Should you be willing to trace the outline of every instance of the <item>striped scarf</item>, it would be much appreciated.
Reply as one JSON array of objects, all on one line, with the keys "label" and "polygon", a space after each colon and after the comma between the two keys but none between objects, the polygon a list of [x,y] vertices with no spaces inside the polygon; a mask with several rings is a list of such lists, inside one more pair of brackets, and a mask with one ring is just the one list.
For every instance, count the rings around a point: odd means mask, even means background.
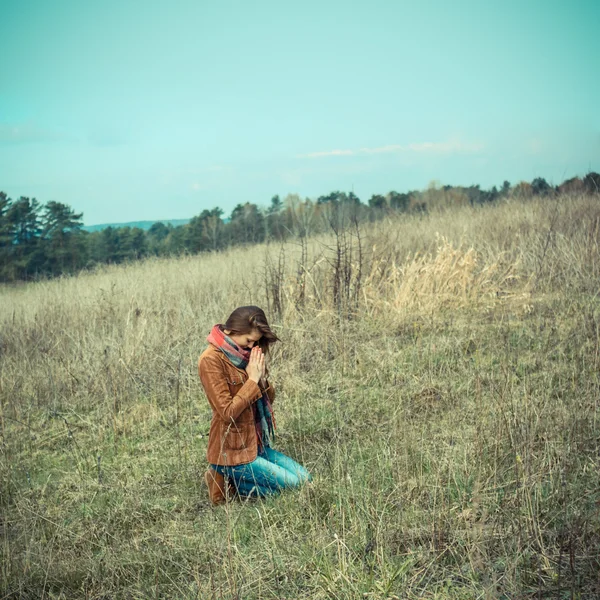
[{"label": "striped scarf", "polygon": [[[245,370],[248,364],[250,356],[250,351],[241,348],[228,336],[222,330],[221,325],[217,324],[212,329],[207,339],[207,341],[221,351],[233,365],[239,369]],[[272,439],[274,441],[274,429],[275,425],[270,402],[266,393],[263,392],[261,397],[252,405],[257,436],[259,447],[270,447]]]}]

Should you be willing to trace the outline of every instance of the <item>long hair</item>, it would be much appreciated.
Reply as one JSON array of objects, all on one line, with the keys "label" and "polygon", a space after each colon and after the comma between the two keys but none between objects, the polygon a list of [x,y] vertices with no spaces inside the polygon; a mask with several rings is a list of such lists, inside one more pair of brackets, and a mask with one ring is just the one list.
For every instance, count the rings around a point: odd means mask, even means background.
[{"label": "long hair", "polygon": [[271,329],[269,325],[265,314],[263,310],[256,306],[243,306],[237,308],[232,312],[223,326],[223,328],[229,330],[233,333],[239,335],[247,334],[254,330],[258,330],[261,334],[261,337],[257,344],[266,355],[269,351],[269,347],[274,343],[280,340]]}]

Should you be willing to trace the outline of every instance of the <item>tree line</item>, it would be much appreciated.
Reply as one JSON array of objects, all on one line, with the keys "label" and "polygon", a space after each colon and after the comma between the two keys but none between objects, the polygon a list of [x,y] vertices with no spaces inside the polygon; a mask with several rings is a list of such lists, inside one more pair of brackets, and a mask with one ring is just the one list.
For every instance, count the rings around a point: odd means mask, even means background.
[{"label": "tree line", "polygon": [[477,185],[467,187],[432,184],[425,190],[402,193],[391,191],[385,195],[375,194],[364,203],[352,192],[335,191],[314,200],[290,194],[283,200],[276,194],[265,208],[248,202],[236,206],[227,220],[219,207],[204,210],[184,225],[177,226],[156,222],[146,231],[137,227],[109,227],[93,232],[83,231],[83,213],[77,213],[68,205],[52,200],[43,205],[34,199],[23,196],[14,201],[0,191],[0,281],[7,282],[68,274],[100,264],[120,263],[150,256],[165,256],[223,250],[232,246],[254,244],[266,241],[284,241],[290,238],[305,237],[328,230],[377,220],[391,214],[425,212],[442,207],[483,204],[509,197],[526,198],[574,193],[600,193],[600,174],[591,172],[583,178],[573,177],[554,188],[541,177],[512,186],[507,180],[502,186],[484,190]]}]

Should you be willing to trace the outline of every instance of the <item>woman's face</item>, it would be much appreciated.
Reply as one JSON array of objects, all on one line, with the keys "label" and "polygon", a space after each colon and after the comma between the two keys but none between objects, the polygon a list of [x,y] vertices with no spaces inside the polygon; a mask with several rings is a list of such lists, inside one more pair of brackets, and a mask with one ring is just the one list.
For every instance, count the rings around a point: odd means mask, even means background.
[{"label": "woman's face", "polygon": [[230,337],[238,346],[244,349],[249,349],[253,348],[255,344],[259,341],[262,335],[256,328],[250,332],[245,334],[230,334],[228,329],[223,332]]}]

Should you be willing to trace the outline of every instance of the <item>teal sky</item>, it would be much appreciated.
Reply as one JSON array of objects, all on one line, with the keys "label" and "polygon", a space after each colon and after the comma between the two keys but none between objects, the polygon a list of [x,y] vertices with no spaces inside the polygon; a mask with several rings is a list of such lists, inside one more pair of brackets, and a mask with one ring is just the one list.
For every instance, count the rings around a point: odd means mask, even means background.
[{"label": "teal sky", "polygon": [[553,183],[600,168],[600,2],[593,0],[422,1],[319,2],[178,0],[164,1],[0,0],[0,188],[14,198],[24,195],[67,203],[84,214],[85,223],[190,217],[218,205],[228,214],[237,203],[249,201],[266,206],[274,194],[296,193],[313,198],[334,190],[354,191],[365,202],[373,194],[424,188],[431,181],[488,187],[541,176]]}]

